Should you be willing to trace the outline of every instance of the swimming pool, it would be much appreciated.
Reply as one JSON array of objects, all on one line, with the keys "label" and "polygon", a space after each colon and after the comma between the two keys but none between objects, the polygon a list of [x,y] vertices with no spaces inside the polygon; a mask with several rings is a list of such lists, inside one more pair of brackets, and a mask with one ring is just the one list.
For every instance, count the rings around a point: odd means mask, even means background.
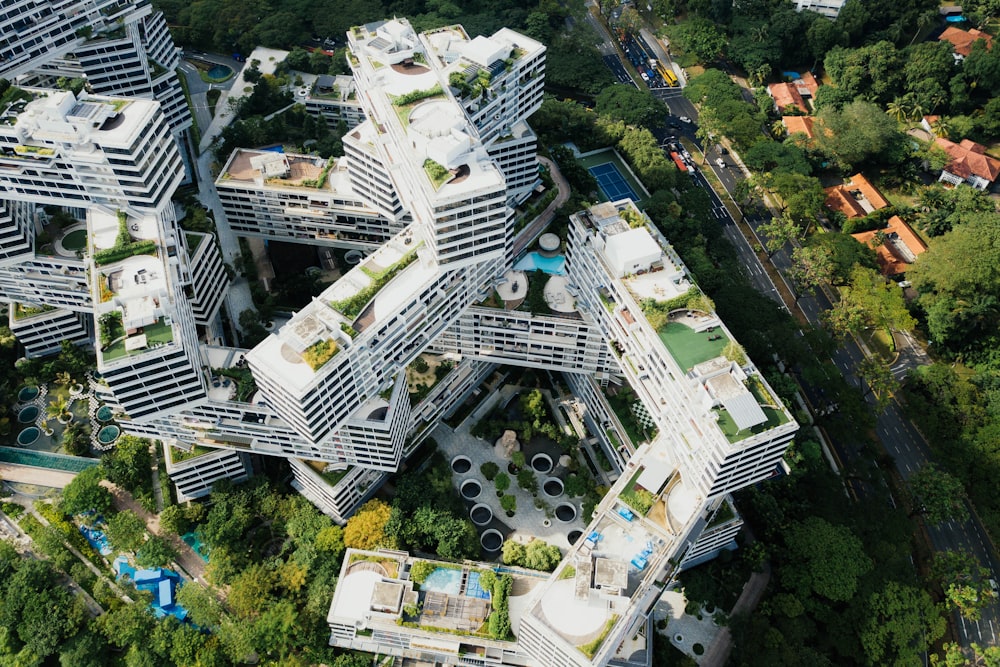
[{"label": "swimming pool", "polygon": [[515,264],[513,268],[520,271],[528,271],[541,270],[550,275],[565,275],[565,255],[558,255],[551,257],[546,257],[536,252],[531,252]]},{"label": "swimming pool", "polygon": [[112,553],[107,537],[102,531],[85,526],[81,526],[79,529],[90,545],[102,555],[108,555]]},{"label": "swimming pool", "polygon": [[420,587],[422,591],[430,591],[454,595],[460,594],[461,588],[462,571],[458,569],[444,568],[440,567],[431,572]]},{"label": "swimming pool", "polygon": [[480,572],[474,571],[469,574],[466,586],[465,594],[466,596],[490,600],[490,593],[483,589],[480,584]]},{"label": "swimming pool", "polygon": [[951,16],[946,16],[945,18],[946,22],[953,23],[957,23],[962,22],[966,20],[964,16],[960,15],[955,16],[953,15]]}]

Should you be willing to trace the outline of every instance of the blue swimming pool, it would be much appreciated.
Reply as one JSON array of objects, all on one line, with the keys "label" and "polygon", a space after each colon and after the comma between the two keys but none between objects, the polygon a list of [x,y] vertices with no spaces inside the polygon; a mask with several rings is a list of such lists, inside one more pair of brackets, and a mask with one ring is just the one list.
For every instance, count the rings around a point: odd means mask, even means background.
[{"label": "blue swimming pool", "polygon": [[535,252],[529,253],[514,265],[515,270],[531,272],[537,270],[541,270],[550,275],[565,275],[565,256],[561,255],[557,255],[552,257],[547,257]]},{"label": "blue swimming pool", "polygon": [[474,571],[469,574],[464,594],[467,596],[484,599],[490,599],[490,593],[482,588],[480,584],[480,572]]},{"label": "blue swimming pool", "polygon": [[962,22],[966,20],[964,16],[960,15],[956,16],[953,15],[945,17],[945,20],[950,23],[957,23]]},{"label": "blue swimming pool", "polygon": [[461,587],[462,571],[458,569],[446,568],[437,568],[428,576],[420,587],[422,591],[430,591],[454,595],[459,595],[461,591]]}]

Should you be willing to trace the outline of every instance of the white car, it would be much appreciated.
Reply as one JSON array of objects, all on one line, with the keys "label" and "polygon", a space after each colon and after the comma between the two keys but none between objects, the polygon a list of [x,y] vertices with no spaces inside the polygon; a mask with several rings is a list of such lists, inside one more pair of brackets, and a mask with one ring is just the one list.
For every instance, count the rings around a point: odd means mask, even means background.
[{"label": "white car", "polygon": [[681,116],[678,118],[681,122],[690,124],[692,121],[689,117],[683,116]]}]

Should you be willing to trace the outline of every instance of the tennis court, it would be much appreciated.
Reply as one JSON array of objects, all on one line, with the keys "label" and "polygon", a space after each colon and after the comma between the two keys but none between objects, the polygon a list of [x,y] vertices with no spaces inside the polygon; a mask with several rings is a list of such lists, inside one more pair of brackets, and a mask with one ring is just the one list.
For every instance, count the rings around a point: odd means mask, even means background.
[{"label": "tennis court", "polygon": [[608,162],[588,168],[588,172],[598,181],[598,186],[611,202],[627,198],[637,202],[640,197],[627,182],[614,163]]}]

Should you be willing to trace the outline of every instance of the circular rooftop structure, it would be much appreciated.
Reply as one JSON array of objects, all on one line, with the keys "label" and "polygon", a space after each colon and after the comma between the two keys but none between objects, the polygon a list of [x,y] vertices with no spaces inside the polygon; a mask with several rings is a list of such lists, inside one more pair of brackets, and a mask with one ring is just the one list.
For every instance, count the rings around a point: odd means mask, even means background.
[{"label": "circular rooftop structure", "polygon": [[577,645],[589,642],[601,632],[610,615],[610,611],[606,601],[597,600],[589,604],[576,599],[574,595],[575,580],[571,578],[553,582],[541,601],[542,610],[549,625],[565,638]]},{"label": "circular rooftop structure", "polygon": [[545,233],[540,236],[538,241],[540,250],[548,254],[557,252],[561,246],[561,240],[558,235],[548,232],[550,233]]},{"label": "circular rooftop structure", "polygon": [[411,111],[408,118],[411,129],[430,139],[435,139],[450,136],[453,129],[460,129],[464,127],[464,121],[453,104],[443,99],[427,101],[416,106]]},{"label": "circular rooftop structure", "polygon": [[698,499],[694,492],[686,487],[683,480],[679,480],[669,493],[666,501],[667,507],[671,516],[682,524],[686,523],[698,506]]}]

